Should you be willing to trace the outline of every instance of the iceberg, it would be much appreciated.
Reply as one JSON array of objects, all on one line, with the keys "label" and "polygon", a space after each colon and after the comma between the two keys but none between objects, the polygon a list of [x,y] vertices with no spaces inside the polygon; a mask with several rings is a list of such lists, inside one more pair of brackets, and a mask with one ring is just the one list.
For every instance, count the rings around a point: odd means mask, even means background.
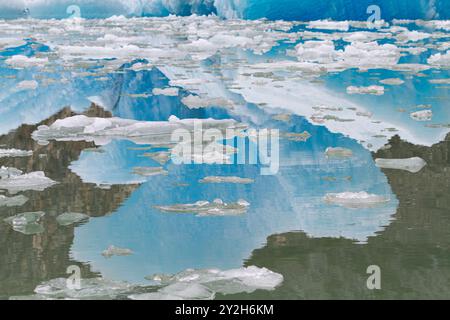
[{"label": "iceberg", "polygon": [[379,158],[375,160],[376,166],[385,169],[392,169],[403,170],[408,171],[412,173],[418,173],[427,165],[426,161],[421,158],[417,157],[402,159],[387,159]]}]

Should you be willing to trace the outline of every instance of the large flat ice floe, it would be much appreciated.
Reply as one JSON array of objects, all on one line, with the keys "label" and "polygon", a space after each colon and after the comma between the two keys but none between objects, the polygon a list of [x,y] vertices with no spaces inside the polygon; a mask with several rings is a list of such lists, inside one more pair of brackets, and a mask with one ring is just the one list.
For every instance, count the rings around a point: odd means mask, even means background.
[{"label": "large flat ice floe", "polygon": [[377,195],[366,193],[368,192],[354,192],[332,193],[328,194],[324,197],[324,201],[328,203],[343,206],[349,208],[359,208],[370,207],[378,205],[389,202],[391,200],[384,196]]}]

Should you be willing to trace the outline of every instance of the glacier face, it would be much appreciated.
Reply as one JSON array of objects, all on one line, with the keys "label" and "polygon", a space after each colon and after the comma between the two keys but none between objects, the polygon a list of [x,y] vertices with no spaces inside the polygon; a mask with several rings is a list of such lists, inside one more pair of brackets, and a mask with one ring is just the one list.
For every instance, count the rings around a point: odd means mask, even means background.
[{"label": "glacier face", "polygon": [[183,15],[198,14],[202,15],[215,14],[224,18],[237,18],[256,19],[261,18],[305,21],[330,18],[337,20],[366,20],[370,14],[367,13],[367,8],[372,5],[378,5],[381,10],[381,18],[385,20],[400,19],[448,19],[450,15],[450,3],[445,0],[361,0],[357,1],[337,0],[233,0],[109,0],[100,2],[91,0],[22,0],[16,1],[0,0],[0,18],[17,18],[27,15],[34,18],[65,18],[69,16],[78,15],[84,18],[105,18],[115,15],[133,16],[137,17],[148,16],[166,16],[170,14]]}]

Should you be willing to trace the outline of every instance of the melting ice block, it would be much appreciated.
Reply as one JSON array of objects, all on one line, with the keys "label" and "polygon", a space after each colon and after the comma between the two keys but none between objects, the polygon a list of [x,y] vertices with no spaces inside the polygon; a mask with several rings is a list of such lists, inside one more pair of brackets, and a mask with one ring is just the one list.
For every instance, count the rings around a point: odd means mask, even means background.
[{"label": "melting ice block", "polygon": [[2,195],[0,195],[0,207],[3,206],[10,207],[17,206],[21,206],[27,202],[28,200],[28,198],[22,195],[15,196],[13,197],[9,197]]},{"label": "melting ice block", "polygon": [[389,199],[383,196],[371,194],[364,192],[354,192],[332,193],[327,194],[324,198],[324,201],[328,203],[338,205],[349,208],[361,208],[370,207],[391,201]]},{"label": "melting ice block", "polygon": [[421,158],[417,157],[401,159],[387,159],[379,158],[375,160],[376,166],[381,168],[388,169],[393,169],[404,170],[408,171],[412,173],[416,173],[420,171],[427,165],[426,161]]},{"label": "melting ice block", "polygon": [[64,226],[68,226],[77,223],[81,222],[81,221],[89,219],[89,216],[85,214],[79,213],[66,212],[58,216],[56,219],[59,225]]}]

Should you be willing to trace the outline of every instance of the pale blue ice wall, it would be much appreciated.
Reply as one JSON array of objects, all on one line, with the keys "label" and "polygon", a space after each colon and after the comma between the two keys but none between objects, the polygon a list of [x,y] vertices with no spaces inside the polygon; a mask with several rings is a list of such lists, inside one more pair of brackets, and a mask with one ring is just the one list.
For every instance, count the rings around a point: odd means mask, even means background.
[{"label": "pale blue ice wall", "polygon": [[337,20],[367,20],[366,10],[369,5],[380,5],[383,20],[390,20],[394,18],[403,19],[450,19],[450,0],[444,0],[107,0],[103,1],[85,0],[0,0],[0,18],[16,18],[26,15],[36,18],[64,18],[68,16],[67,9],[70,5],[78,5],[81,9],[81,16],[87,18],[106,18],[114,15],[137,16],[164,16],[170,14],[189,15],[193,13],[200,14],[209,14],[214,13],[226,18],[238,17],[242,18],[253,19],[265,17],[271,19],[298,20],[311,20],[329,18]]}]

